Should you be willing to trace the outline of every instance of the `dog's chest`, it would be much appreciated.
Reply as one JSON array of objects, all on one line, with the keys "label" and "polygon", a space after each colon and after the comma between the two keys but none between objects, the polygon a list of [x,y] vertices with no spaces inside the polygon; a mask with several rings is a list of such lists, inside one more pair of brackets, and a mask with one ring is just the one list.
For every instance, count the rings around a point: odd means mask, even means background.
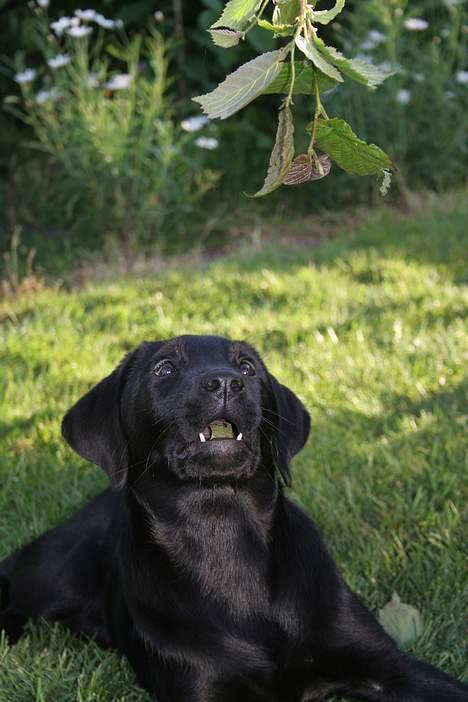
[{"label": "dog's chest", "polygon": [[152,536],[155,544],[162,548],[180,574],[179,581],[185,591],[188,588],[197,591],[200,604],[220,606],[228,613],[238,616],[247,616],[253,608],[258,612],[268,609],[268,550],[258,529],[241,515],[230,512],[221,512],[205,514],[201,520],[197,515],[185,515],[175,524],[157,520],[152,527]]}]

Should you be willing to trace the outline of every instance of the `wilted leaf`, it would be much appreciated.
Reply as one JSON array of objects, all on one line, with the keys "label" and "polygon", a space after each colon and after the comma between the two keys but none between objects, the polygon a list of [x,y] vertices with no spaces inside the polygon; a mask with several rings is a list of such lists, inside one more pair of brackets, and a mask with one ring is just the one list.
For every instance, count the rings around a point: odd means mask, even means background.
[{"label": "wilted leaf", "polygon": [[[295,61],[295,77],[294,94],[300,94],[311,95],[315,93],[315,85],[314,80],[316,79],[318,83],[320,94],[336,87],[337,82],[317,71],[308,63],[301,61]],[[281,71],[275,79],[263,92],[263,94],[288,94],[291,81],[291,64],[288,60],[288,62],[281,64]]]},{"label": "wilted leaf", "polygon": [[346,0],[338,0],[333,8],[329,10],[319,11],[312,11],[311,16],[312,22],[317,22],[325,25],[331,22],[344,8]]},{"label": "wilted leaf", "polygon": [[230,0],[226,5],[222,14],[218,21],[211,26],[211,29],[224,28],[228,28],[239,31],[243,31],[249,23],[262,4],[262,0]]},{"label": "wilted leaf", "polygon": [[285,107],[279,111],[279,120],[275,144],[271,156],[267,175],[263,187],[253,197],[260,197],[269,194],[281,186],[291,164],[294,154],[294,125],[292,113],[290,107]]},{"label": "wilted leaf", "polygon": [[413,606],[403,603],[397,593],[394,593],[390,602],[381,609],[378,617],[381,624],[389,635],[393,638],[400,644],[407,644],[420,636],[423,630],[423,622],[420,612]]},{"label": "wilted leaf", "polygon": [[360,140],[345,121],[339,118],[320,119],[317,124],[315,144],[340,166],[345,171],[352,174],[362,175],[383,174],[384,170],[394,170],[394,164],[388,155],[378,147]]},{"label": "wilted leaf", "polygon": [[226,28],[217,28],[208,30],[212,37],[214,43],[218,46],[224,48],[229,48],[235,46],[239,43],[240,39],[244,36],[243,32]]},{"label": "wilted leaf", "polygon": [[226,119],[257,98],[271,84],[281,71],[281,64],[290,49],[285,47],[279,50],[263,54],[244,64],[230,75],[210,93],[192,99],[199,104],[210,119]]},{"label": "wilted leaf", "polygon": [[296,185],[305,183],[311,181],[318,180],[325,177],[330,173],[331,167],[331,160],[326,154],[316,158],[308,154],[301,154],[294,159],[283,181],[283,185]]},{"label": "wilted leaf", "polygon": [[333,47],[326,46],[322,39],[316,38],[315,42],[318,48],[325,58],[340,69],[345,74],[354,80],[371,88],[375,88],[394,73],[385,71],[380,68],[365,61],[357,59],[348,59],[340,52]]},{"label": "wilted leaf", "polygon": [[267,20],[261,19],[258,22],[258,26],[269,31],[273,33],[277,36],[292,36],[295,32],[295,25],[277,24],[273,24]]},{"label": "wilted leaf", "polygon": [[388,170],[386,170],[385,169],[382,183],[380,187],[380,193],[385,197],[388,193],[391,187],[392,181],[392,172]]},{"label": "wilted leaf", "polygon": [[297,36],[295,42],[300,51],[323,73],[338,82],[342,82],[343,78],[338,70],[324,58],[315,45],[312,38],[307,39],[302,36]]}]

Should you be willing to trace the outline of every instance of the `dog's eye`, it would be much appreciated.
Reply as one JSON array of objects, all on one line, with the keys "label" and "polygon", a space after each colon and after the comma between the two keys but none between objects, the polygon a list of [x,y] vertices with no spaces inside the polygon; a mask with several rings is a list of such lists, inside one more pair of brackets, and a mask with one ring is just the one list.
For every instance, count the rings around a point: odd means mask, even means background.
[{"label": "dog's eye", "polygon": [[157,363],[153,370],[154,374],[157,376],[167,376],[175,372],[176,368],[174,364],[170,360],[164,359]]},{"label": "dog's eye", "polygon": [[243,359],[240,364],[239,367],[240,372],[245,375],[249,375],[252,376],[256,373],[254,365],[249,361],[247,359]]}]

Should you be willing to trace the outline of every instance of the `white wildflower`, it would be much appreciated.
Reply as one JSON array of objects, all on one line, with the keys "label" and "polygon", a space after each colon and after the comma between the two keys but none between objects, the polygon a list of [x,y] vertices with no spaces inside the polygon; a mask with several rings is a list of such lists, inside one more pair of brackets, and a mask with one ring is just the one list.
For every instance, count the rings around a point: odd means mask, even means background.
[{"label": "white wildflower", "polygon": [[123,29],[124,28],[124,24],[123,20],[119,19],[118,19],[116,20],[115,21],[115,27],[119,29]]},{"label": "white wildflower", "polygon": [[49,4],[49,0],[37,0],[37,5],[42,8],[44,9],[48,8]]},{"label": "white wildflower", "polygon": [[61,67],[65,66],[71,62],[71,56],[67,53],[63,54],[59,54],[47,60],[48,66],[54,70]]},{"label": "white wildflower", "polygon": [[132,75],[128,74],[116,74],[104,85],[107,89],[112,91],[119,90],[124,90],[128,88],[132,80]]},{"label": "white wildflower", "polygon": [[386,35],[382,32],[378,30],[370,30],[368,37],[377,44],[382,43],[384,43],[387,39]]},{"label": "white wildflower", "polygon": [[74,38],[81,38],[87,36],[93,32],[93,28],[80,25],[70,27],[67,31],[68,35]]},{"label": "white wildflower", "polygon": [[456,81],[460,84],[467,84],[468,82],[468,71],[465,70],[461,70],[457,72],[456,77]]},{"label": "white wildflower", "polygon": [[198,137],[195,141],[196,146],[203,149],[210,150],[214,150],[218,148],[219,144],[218,140],[214,138],[202,137]]},{"label": "white wildflower", "polygon": [[105,29],[113,29],[116,25],[116,24],[113,20],[105,18],[105,17],[101,15],[95,20],[98,25]]},{"label": "white wildflower", "polygon": [[52,88],[51,90],[43,90],[39,91],[36,95],[36,100],[40,105],[50,100],[54,100],[58,98],[60,94],[56,88]]},{"label": "white wildflower", "polygon": [[97,12],[93,9],[83,10],[79,9],[75,11],[76,17],[83,21],[94,22],[100,26],[106,29],[111,29],[115,27],[116,23],[112,20],[105,18],[101,13]]},{"label": "white wildflower", "polygon": [[426,30],[429,26],[428,22],[422,18],[410,18],[404,21],[404,27],[411,31],[422,31]]},{"label": "white wildflower", "polygon": [[79,22],[78,18],[65,16],[60,18],[60,19],[56,21],[51,23],[51,28],[57,36],[62,36],[64,32],[72,27],[77,26]]},{"label": "white wildflower", "polygon": [[406,105],[410,103],[411,101],[412,96],[410,91],[406,89],[400,89],[397,93],[396,98],[397,102],[401,104],[402,105]]},{"label": "white wildflower", "polygon": [[16,74],[14,79],[17,83],[22,84],[28,83],[34,81],[34,80],[38,72],[34,69],[27,69],[22,72]]},{"label": "white wildflower", "polygon": [[97,87],[99,83],[98,74],[94,73],[89,73],[87,77],[85,82],[88,87]]},{"label": "white wildflower", "polygon": [[190,132],[194,132],[198,131],[208,124],[210,120],[207,116],[201,115],[190,117],[181,122],[181,126],[184,131]]},{"label": "white wildflower", "polygon": [[163,22],[165,18],[164,15],[165,14],[161,11],[156,11],[154,14],[154,18],[159,22]]},{"label": "white wildflower", "polygon": [[89,9],[85,10],[77,9],[75,12],[75,16],[81,20],[84,21],[96,21],[96,17],[97,17],[99,13],[98,13],[93,9]]},{"label": "white wildflower", "polygon": [[371,51],[377,46],[382,43],[384,43],[387,39],[386,35],[378,30],[372,30],[368,33],[367,37],[362,44],[360,48],[364,51]]}]

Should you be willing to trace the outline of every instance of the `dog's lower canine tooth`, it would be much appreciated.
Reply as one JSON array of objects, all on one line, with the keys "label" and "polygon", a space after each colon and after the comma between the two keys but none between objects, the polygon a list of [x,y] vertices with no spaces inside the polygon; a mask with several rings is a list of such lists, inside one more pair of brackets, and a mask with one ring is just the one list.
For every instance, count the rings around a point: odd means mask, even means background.
[{"label": "dog's lower canine tooth", "polygon": [[202,442],[206,442],[206,439],[203,432],[200,432],[199,437],[200,441]]},{"label": "dog's lower canine tooth", "polygon": [[242,432],[241,434],[240,432],[236,438],[238,441],[242,440],[243,436]]}]

